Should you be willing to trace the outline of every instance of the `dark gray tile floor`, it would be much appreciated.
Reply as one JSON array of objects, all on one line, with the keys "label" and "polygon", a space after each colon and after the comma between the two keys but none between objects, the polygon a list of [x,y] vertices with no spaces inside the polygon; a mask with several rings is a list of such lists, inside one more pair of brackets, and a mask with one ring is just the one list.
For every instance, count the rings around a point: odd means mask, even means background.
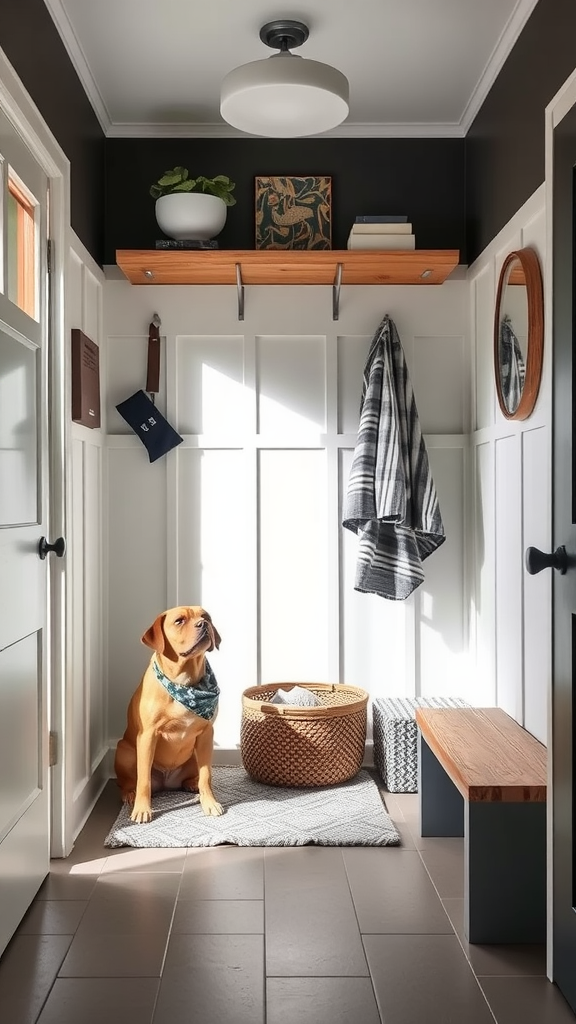
[{"label": "dark gray tile floor", "polygon": [[102,794],[69,859],[52,863],[52,870],[0,962],[0,1021],[4,1024],[256,1024],[462,1024],[573,1024],[576,1020],[558,990],[545,979],[545,948],[530,946],[470,946],[463,937],[462,840],[419,838],[416,795],[383,795],[402,836],[401,848],[221,848],[180,850],[106,850],[102,842],[120,806],[116,785],[111,782]]}]

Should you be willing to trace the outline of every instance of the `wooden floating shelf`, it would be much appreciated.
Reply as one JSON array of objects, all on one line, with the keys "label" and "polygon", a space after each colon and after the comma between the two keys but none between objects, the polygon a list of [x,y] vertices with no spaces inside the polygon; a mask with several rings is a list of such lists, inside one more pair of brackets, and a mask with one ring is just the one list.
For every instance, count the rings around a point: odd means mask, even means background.
[{"label": "wooden floating shelf", "polygon": [[296,251],[261,250],[117,250],[116,263],[132,284],[181,285],[258,285],[383,285],[442,284],[459,263],[459,250],[422,250],[400,251],[350,250]]}]

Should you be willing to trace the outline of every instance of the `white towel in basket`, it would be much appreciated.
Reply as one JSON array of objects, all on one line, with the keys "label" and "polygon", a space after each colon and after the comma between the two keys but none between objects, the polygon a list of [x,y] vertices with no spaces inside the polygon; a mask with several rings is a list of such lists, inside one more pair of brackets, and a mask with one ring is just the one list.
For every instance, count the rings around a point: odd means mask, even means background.
[{"label": "white towel in basket", "polygon": [[295,686],[288,690],[278,689],[275,695],[270,702],[276,704],[284,704],[296,706],[316,706],[321,703],[314,693],[302,687]]}]

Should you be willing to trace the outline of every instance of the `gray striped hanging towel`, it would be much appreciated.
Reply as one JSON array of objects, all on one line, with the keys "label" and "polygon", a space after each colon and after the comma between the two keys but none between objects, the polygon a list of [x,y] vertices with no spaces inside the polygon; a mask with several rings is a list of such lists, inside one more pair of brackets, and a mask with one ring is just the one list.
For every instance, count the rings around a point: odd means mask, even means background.
[{"label": "gray striped hanging towel", "polygon": [[525,380],[525,366],[521,348],[513,329],[510,317],[506,314],[500,323],[499,338],[499,354],[501,389],[505,405],[509,413],[514,413],[518,407],[521,398]]},{"label": "gray striped hanging towel", "polygon": [[435,486],[431,475],[427,451],[421,431],[412,387],[396,326],[389,316],[385,316],[373,340],[364,372],[359,429],[343,510],[343,526],[359,535],[359,549],[354,590],[396,600],[407,598],[424,580],[422,562],[445,541],[445,535]]}]

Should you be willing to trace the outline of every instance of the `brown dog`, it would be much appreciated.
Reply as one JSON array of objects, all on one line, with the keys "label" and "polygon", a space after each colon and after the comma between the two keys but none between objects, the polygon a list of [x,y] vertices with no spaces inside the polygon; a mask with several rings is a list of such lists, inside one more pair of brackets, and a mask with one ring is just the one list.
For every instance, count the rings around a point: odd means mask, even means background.
[{"label": "brown dog", "polygon": [[115,770],[124,801],[133,806],[131,820],[138,823],[148,822],[152,819],[151,794],[161,789],[184,789],[199,792],[201,807],[205,814],[216,816],[223,813],[223,808],[215,799],[211,786],[211,769],[213,749],[213,723],[217,713],[218,686],[204,653],[219,647],[221,639],[208,613],[199,606],[183,606],[164,611],[140,639],[155,652],[128,706],[126,731],[116,747]]}]

